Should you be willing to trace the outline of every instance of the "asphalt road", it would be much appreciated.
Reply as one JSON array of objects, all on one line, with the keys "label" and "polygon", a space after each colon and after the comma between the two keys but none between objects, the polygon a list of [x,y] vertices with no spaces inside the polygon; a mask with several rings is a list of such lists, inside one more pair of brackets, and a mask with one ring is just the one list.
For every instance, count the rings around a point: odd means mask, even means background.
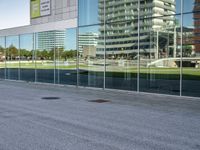
[{"label": "asphalt road", "polygon": [[[160,95],[153,95],[130,93],[115,91],[106,91],[80,88],[55,86],[4,81],[0,81],[0,150],[200,150],[200,99],[183,98]],[[96,99],[105,99],[111,101],[106,103],[94,103],[88,101]],[[60,99],[54,100],[45,100],[40,98],[48,96],[60,97]]]}]

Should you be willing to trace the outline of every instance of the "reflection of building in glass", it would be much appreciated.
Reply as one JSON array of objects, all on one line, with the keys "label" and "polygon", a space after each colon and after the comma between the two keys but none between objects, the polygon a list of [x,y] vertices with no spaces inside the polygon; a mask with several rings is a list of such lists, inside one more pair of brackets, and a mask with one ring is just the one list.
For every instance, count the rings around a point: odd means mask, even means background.
[{"label": "reflection of building in glass", "polygon": [[[106,50],[107,54],[113,55],[118,54],[131,54],[136,55],[138,46],[138,31],[137,33],[138,27],[137,19],[138,17],[138,0],[120,0],[122,1],[114,0],[106,0],[105,12],[106,26]],[[150,54],[154,56],[158,55],[156,48],[156,37],[151,37],[150,32],[155,33],[154,31],[162,30],[170,27],[171,29],[175,24],[175,16],[174,18],[175,10],[175,0],[140,0],[140,52],[144,54]],[[99,0],[99,16],[100,22],[104,22],[104,0]],[[101,34],[100,39],[104,34],[104,26],[101,26],[100,30]],[[98,47],[98,53],[103,53],[103,46]],[[103,40],[100,40],[100,45],[101,45]],[[157,36],[154,33],[153,36]],[[159,16],[165,16],[163,17],[158,17]]]},{"label": "reflection of building in glass", "polygon": [[183,57],[187,57],[192,55],[194,51],[194,44],[193,39],[194,35],[193,31],[195,30],[193,28],[183,27],[183,33],[182,33],[181,32],[181,27],[178,27],[177,30],[177,35],[178,33],[177,40],[177,45],[179,50],[177,51],[179,52],[178,55],[179,57],[180,55],[181,39],[181,34],[182,34],[183,41],[182,39],[182,41],[183,43],[182,42],[183,46],[182,44],[183,48]]},{"label": "reflection of building in glass", "polygon": [[196,54],[200,54],[200,35],[199,37],[200,33],[200,12],[196,12],[199,11],[200,11],[200,0],[195,0],[194,7],[194,12],[195,12],[193,16],[194,20],[194,36],[195,52]]},{"label": "reflection of building in glass", "polygon": [[55,47],[58,48],[62,48],[64,47],[65,35],[65,31],[54,30],[54,31],[39,32],[37,36],[38,46],[37,48],[41,50],[51,50],[55,48]]},{"label": "reflection of building in glass", "polygon": [[79,35],[79,39],[78,44],[79,42],[78,46],[79,44],[79,51],[81,54],[82,55],[86,57],[88,56],[92,56],[95,57],[96,55],[96,49],[98,42],[97,40],[99,36],[97,33],[89,32],[88,33],[80,34]]}]

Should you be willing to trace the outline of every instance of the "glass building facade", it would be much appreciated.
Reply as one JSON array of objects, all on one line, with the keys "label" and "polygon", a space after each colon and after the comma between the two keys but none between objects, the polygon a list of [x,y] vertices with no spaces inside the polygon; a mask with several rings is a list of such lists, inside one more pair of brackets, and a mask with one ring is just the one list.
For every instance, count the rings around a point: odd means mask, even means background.
[{"label": "glass building facade", "polygon": [[72,5],[77,7],[77,25],[76,27],[59,29],[56,24],[52,30],[23,34],[0,36],[0,78],[8,80],[20,80],[30,82],[37,82],[68,85],[72,85],[80,87],[92,87],[104,89],[112,89],[132,91],[164,94],[184,96],[200,97],[200,0],[79,0]]}]

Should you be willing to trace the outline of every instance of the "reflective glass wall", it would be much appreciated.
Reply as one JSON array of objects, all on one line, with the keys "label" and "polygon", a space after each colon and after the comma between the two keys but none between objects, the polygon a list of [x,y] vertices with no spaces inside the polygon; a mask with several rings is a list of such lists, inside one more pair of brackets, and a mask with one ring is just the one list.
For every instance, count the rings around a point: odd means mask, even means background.
[{"label": "reflective glass wall", "polygon": [[62,30],[64,39],[60,38],[58,38],[56,39],[56,43],[60,43],[58,42],[64,43],[59,46],[58,45],[55,47],[56,71],[56,83],[59,84],[77,85],[77,41],[77,37],[76,39],[77,33],[76,28],[72,28],[70,29]]},{"label": "reflective glass wall", "polygon": [[[86,71],[90,70],[90,71],[85,73],[83,78],[88,80],[86,86],[91,86],[100,87],[96,84],[91,85],[88,81],[95,79],[95,83],[98,81],[93,77],[100,73],[104,76],[102,88],[116,89],[143,92],[160,93],[174,95],[196,96],[200,96],[199,87],[200,74],[199,65],[200,59],[199,54],[200,50],[198,32],[200,25],[200,18],[199,14],[200,10],[200,2],[197,0],[164,0],[134,0],[130,1],[122,0],[79,0],[79,22],[78,26],[79,30],[79,51],[81,54],[85,45],[81,42],[89,38],[82,36],[83,29],[85,34],[96,34],[97,38],[93,44],[96,50],[93,54],[94,59],[90,63],[89,68],[85,69]],[[104,66],[100,68],[99,62],[104,62]],[[91,67],[92,68],[96,68],[92,70],[93,76],[90,75]],[[94,41],[94,38],[90,37],[89,41]]]},{"label": "reflective glass wall", "polygon": [[200,96],[200,18],[200,2],[197,0],[102,0],[79,0],[78,9],[78,23],[77,28],[65,29],[60,29],[56,30],[56,25],[53,30],[35,33],[8,36],[4,37],[0,35],[0,78],[4,79],[59,84],[71,85],[107,89],[113,89],[174,95],[193,96]]},{"label": "reflective glass wall", "polygon": [[184,4],[183,9],[183,29],[182,34],[183,38],[182,47],[182,75],[182,95],[191,96],[200,96],[200,88],[199,90],[200,84],[200,1],[198,0],[193,0],[189,1],[187,0],[183,0]]},{"label": "reflective glass wall", "polygon": [[5,75],[6,71],[5,73],[6,69],[5,71],[6,66],[5,61],[6,57],[5,59],[5,51],[6,53],[5,48],[5,37],[0,37],[0,77],[1,79],[5,79],[6,73]]},{"label": "reflective glass wall", "polygon": [[19,47],[20,55],[20,79],[29,82],[34,82],[35,80],[35,59],[34,42],[34,34],[24,34],[19,36],[20,48]]},{"label": "reflective glass wall", "polygon": [[60,32],[58,31],[43,31],[45,32],[40,32],[35,34],[36,42],[35,56],[36,58],[36,81],[38,82],[55,83],[55,38],[57,32]]},{"label": "reflective glass wall", "polygon": [[[99,0],[87,0],[83,1],[79,1],[79,14],[78,22],[79,26],[78,31],[78,41],[79,63],[79,74],[78,83],[80,86],[93,87],[103,88],[104,84],[104,71],[105,67],[104,52],[104,36],[101,35],[101,30],[102,24],[100,24],[100,21],[98,17],[99,7]],[[102,53],[98,55],[98,49],[102,49]]]},{"label": "reflective glass wall", "polygon": [[15,36],[10,36],[6,37],[6,79],[13,80],[20,80],[20,59],[19,42],[19,35],[13,35]]},{"label": "reflective glass wall", "polygon": [[[137,75],[138,67],[137,69],[138,57],[138,28],[138,16],[137,12],[133,13],[131,11],[137,10],[137,2],[132,3],[128,3],[124,1],[125,3],[123,4],[118,1],[99,1],[99,7],[100,13],[98,14],[103,24],[104,21],[104,25],[101,25],[101,35],[105,40],[104,44],[105,50],[105,59],[106,64],[105,69],[105,87],[112,89],[120,89],[124,90],[137,91]],[[102,51],[102,49],[98,51]]]},{"label": "reflective glass wall", "polygon": [[28,82],[38,82],[58,84],[77,85],[77,70],[78,66],[77,61],[77,33],[77,28],[72,28],[70,29],[56,30],[33,33],[22,34],[20,35],[5,36],[0,37],[0,79],[16,80],[20,80]]}]

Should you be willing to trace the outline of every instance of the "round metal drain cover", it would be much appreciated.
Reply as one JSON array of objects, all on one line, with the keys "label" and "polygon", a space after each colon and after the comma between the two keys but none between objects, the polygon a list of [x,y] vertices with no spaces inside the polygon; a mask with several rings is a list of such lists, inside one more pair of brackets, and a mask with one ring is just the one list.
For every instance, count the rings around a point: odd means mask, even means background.
[{"label": "round metal drain cover", "polygon": [[95,100],[89,100],[89,102],[102,103],[111,102],[108,100],[101,99],[97,99]]},{"label": "round metal drain cover", "polygon": [[60,97],[42,97],[43,100],[56,100],[60,99]]}]

